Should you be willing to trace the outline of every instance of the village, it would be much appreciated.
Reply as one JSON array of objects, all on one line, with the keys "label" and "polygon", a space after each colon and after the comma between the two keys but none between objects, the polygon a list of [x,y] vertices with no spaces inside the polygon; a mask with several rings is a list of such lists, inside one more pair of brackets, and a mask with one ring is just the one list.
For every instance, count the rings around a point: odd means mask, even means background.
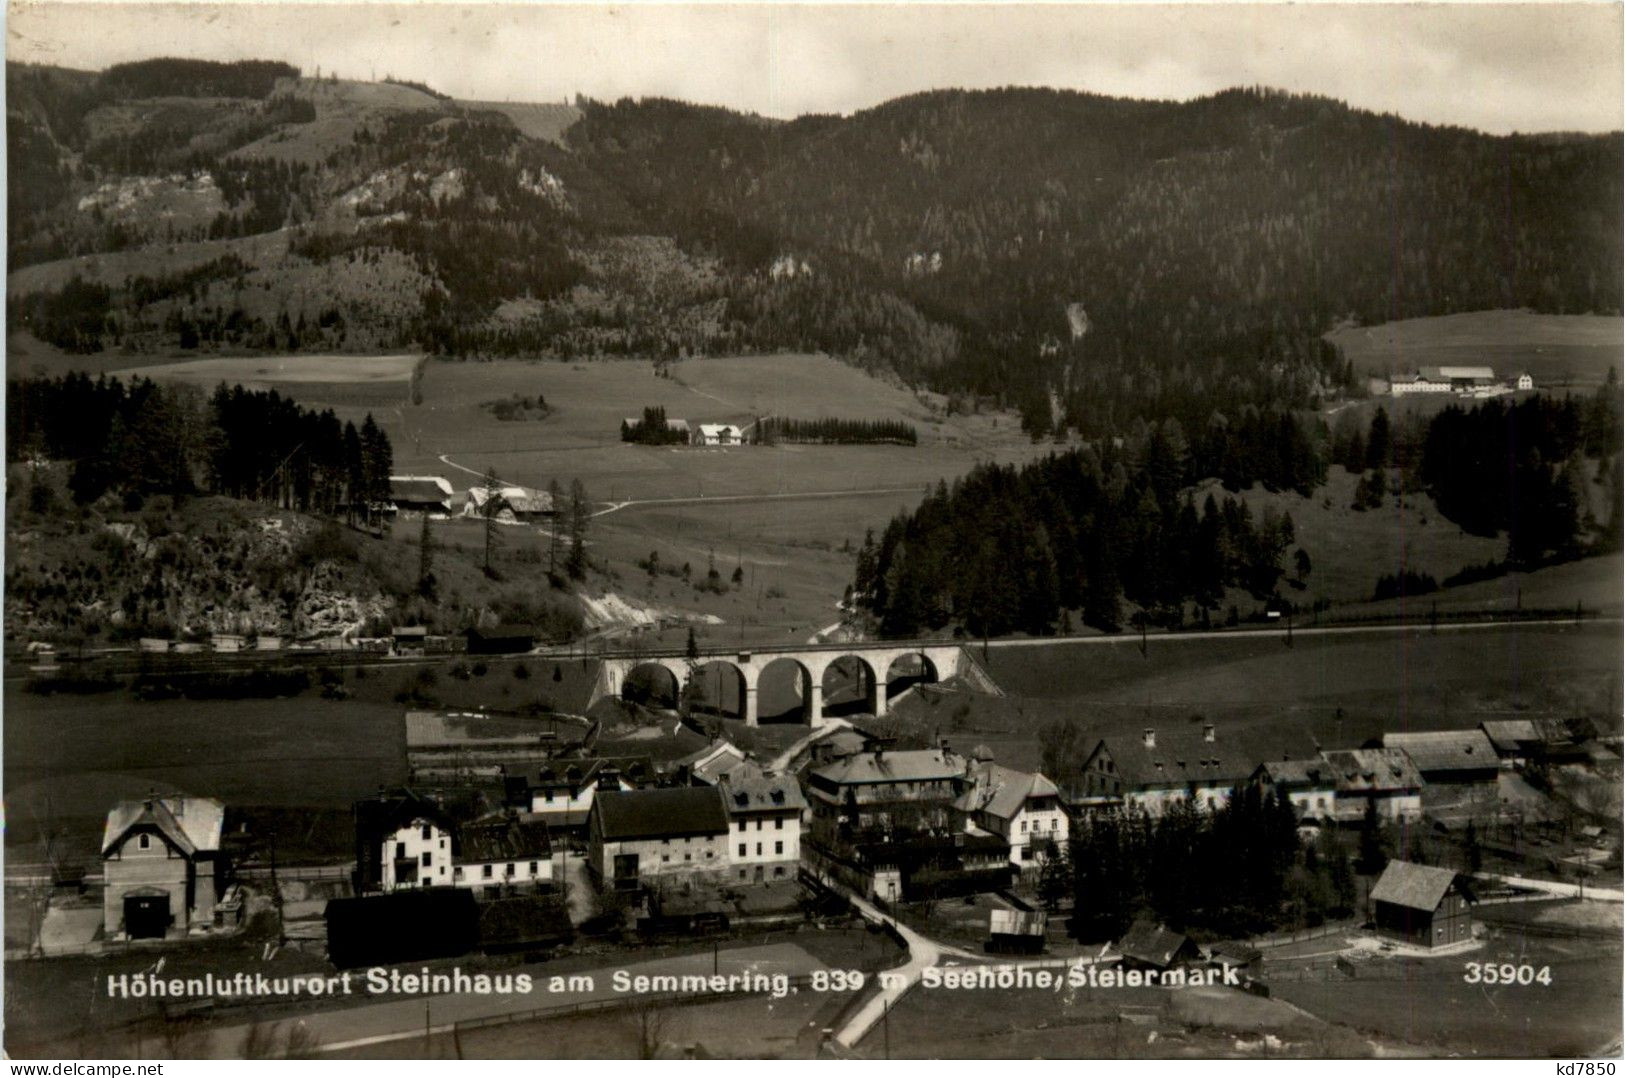
[{"label": "village", "polygon": [[[809,929],[866,921],[890,940],[852,985],[895,1001],[911,988],[998,986],[998,971],[1063,965],[1086,991],[1194,988],[1261,999],[1310,975],[1354,979],[1387,961],[1461,962],[1489,953],[1508,928],[1495,914],[1535,904],[1618,903],[1619,824],[1582,825],[1558,809],[1558,775],[1618,784],[1619,744],[1581,720],[1491,719],[1470,730],[1405,730],[1359,746],[1265,743],[1214,724],[1094,739],[1080,769],[1054,777],[1001,765],[986,746],[906,745],[863,712],[775,730],[770,741],[692,701],[670,709],[633,693],[616,705],[642,725],[633,740],[610,734],[601,718],[409,709],[401,716],[409,779],[352,805],[354,859],[346,864],[279,861],[229,805],[206,795],[155,795],[108,806],[98,871],[54,881],[26,957],[33,962],[173,955],[266,932],[313,977],[427,962],[539,977],[570,955],[592,955],[598,975],[571,982],[605,1007],[624,996],[601,987],[610,968],[681,941],[739,948],[756,935],[797,941]],[[1082,836],[1124,823],[1192,814],[1213,820],[1243,803],[1290,813],[1295,853],[1359,844],[1361,889],[1348,911],[1249,937],[1173,925],[1143,907],[1107,935],[1086,915]],[[841,1053],[860,1043],[873,1021],[848,1013],[808,1050]],[[536,1001],[497,992],[474,1017],[483,1022],[537,1020]],[[251,999],[193,1001],[186,1014],[228,1017]],[[774,970],[788,977],[828,976],[802,951]],[[668,1004],[733,998],[732,990],[664,993]],[[333,1003],[317,994],[288,1005],[319,1011]],[[158,1002],[161,1021],[175,1021],[176,1003]],[[957,675],[932,690],[967,692]],[[415,640],[395,644],[409,660]],[[1552,976],[1536,963],[1527,978]]]}]

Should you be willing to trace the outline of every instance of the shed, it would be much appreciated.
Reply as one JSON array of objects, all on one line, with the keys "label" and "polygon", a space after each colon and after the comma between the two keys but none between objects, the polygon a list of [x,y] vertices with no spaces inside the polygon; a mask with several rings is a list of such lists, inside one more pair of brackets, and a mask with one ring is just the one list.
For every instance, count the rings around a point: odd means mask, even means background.
[{"label": "shed", "polygon": [[1215,944],[1209,949],[1209,964],[1220,970],[1235,969],[1243,979],[1254,979],[1261,976],[1263,967],[1263,955],[1259,949],[1241,941],[1228,941]]},{"label": "shed", "polygon": [[1416,946],[1434,948],[1472,940],[1472,918],[1468,907],[1472,899],[1463,879],[1454,870],[1396,860],[1390,861],[1370,894],[1376,931],[1378,935]]},{"label": "shed", "polygon": [[1170,930],[1157,923],[1144,919],[1138,919],[1118,943],[1125,969],[1145,969],[1164,970],[1197,961],[1200,957],[1199,949],[1187,936]]}]

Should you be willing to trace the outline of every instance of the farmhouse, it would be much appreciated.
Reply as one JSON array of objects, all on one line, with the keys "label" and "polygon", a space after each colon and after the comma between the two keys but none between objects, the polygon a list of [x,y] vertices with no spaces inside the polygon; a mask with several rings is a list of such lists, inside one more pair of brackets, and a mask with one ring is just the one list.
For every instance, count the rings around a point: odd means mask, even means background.
[{"label": "farmhouse", "polygon": [[1335,819],[1341,822],[1357,822],[1365,816],[1368,804],[1374,804],[1379,818],[1396,822],[1411,822],[1420,818],[1422,779],[1415,766],[1403,750],[1383,748],[1327,751],[1322,754],[1337,786],[1333,803]]},{"label": "farmhouse", "polygon": [[1395,396],[1432,393],[1481,393],[1498,389],[1504,392],[1508,387],[1498,381],[1493,368],[1478,366],[1427,366],[1408,373],[1397,373],[1390,376],[1391,393]]},{"label": "farmhouse", "polygon": [[1056,785],[1041,774],[1022,772],[985,761],[978,761],[970,766],[966,778],[970,785],[955,803],[955,809],[963,815],[966,825],[1000,836],[1008,845],[1010,862],[1022,869],[1032,868],[1056,851],[1065,849],[1068,842],[1069,822]]},{"label": "farmhouse", "polygon": [[728,424],[700,424],[696,429],[693,441],[695,445],[714,446],[729,446],[743,444],[743,432],[739,426]]},{"label": "farmhouse", "polygon": [[790,777],[732,779],[722,785],[725,803],[732,829],[728,839],[736,878],[741,882],[762,882],[773,879],[794,878],[799,863],[802,816],[807,804],[798,783]]},{"label": "farmhouse", "polygon": [[1127,933],[1118,941],[1117,948],[1122,955],[1122,968],[1163,971],[1198,961],[1201,954],[1196,944],[1187,937],[1141,917],[1134,922]]},{"label": "farmhouse", "polygon": [[1370,895],[1377,934],[1411,945],[1433,948],[1464,942],[1472,939],[1472,920],[1468,904],[1472,898],[1464,888],[1462,880],[1453,870],[1395,860],[1389,862]]},{"label": "farmhouse", "polygon": [[729,868],[728,845],[730,828],[722,791],[712,786],[604,792],[595,798],[589,818],[588,870],[600,884],[620,890],[636,890],[650,880],[689,877],[724,878]]},{"label": "farmhouse", "polygon": [[[1272,738],[1267,748],[1251,738],[1220,738],[1214,725],[1207,723],[1200,732],[1178,729],[1164,733],[1148,727],[1140,738],[1108,738],[1100,740],[1085,761],[1082,779],[1082,808],[1115,807],[1115,802],[1136,807],[1157,816],[1173,803],[1187,801],[1210,812],[1226,804],[1232,790],[1248,782],[1257,770],[1258,761],[1283,751],[1280,735]],[[1306,742],[1294,747],[1313,751],[1312,743]]]},{"label": "farmhouse", "polygon": [[389,476],[391,510],[402,516],[445,516],[450,515],[454,489],[446,479],[436,476]]},{"label": "farmhouse", "polygon": [[466,825],[461,829],[456,841],[452,884],[473,889],[478,896],[495,895],[521,887],[549,887],[553,879],[552,849],[545,823],[518,819],[512,815]]},{"label": "farmhouse", "polygon": [[170,797],[118,802],[107,816],[101,848],[105,885],[103,901],[105,935],[111,939],[161,938],[212,924],[215,904],[225,881],[226,865],[220,852],[225,807],[217,799]]},{"label": "farmhouse", "polygon": [[493,492],[482,486],[468,488],[461,507],[461,515],[466,518],[491,518],[506,524],[539,522],[551,517],[557,512],[549,492],[517,486],[504,486]]},{"label": "farmhouse", "polygon": [[1322,757],[1264,762],[1252,776],[1254,782],[1272,789],[1280,796],[1285,794],[1300,819],[1329,819],[1333,817],[1336,791],[1336,785],[1331,768]]},{"label": "farmhouse", "polygon": [[1494,746],[1482,730],[1474,730],[1386,733],[1383,737],[1383,748],[1403,750],[1411,759],[1424,782],[1430,784],[1454,784],[1495,783],[1500,765]]}]

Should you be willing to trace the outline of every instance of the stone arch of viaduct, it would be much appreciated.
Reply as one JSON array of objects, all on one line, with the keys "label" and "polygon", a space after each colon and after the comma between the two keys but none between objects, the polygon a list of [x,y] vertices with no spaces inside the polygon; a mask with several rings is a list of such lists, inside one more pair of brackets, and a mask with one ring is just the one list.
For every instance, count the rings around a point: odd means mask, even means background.
[{"label": "stone arch of viaduct", "polygon": [[923,657],[937,681],[960,674],[963,655],[959,645],[894,645],[859,644],[851,646],[718,652],[703,652],[693,661],[682,655],[657,655],[604,658],[596,696],[621,696],[629,675],[640,666],[659,666],[670,672],[680,687],[693,669],[717,663],[735,670],[744,686],[743,719],[749,725],[757,725],[759,717],[757,695],[763,674],[769,666],[781,660],[793,660],[807,677],[806,715],[813,728],[825,724],[822,695],[824,675],[840,661],[854,659],[864,665],[874,687],[874,714],[882,717],[887,711],[887,679],[894,662],[912,656]]}]

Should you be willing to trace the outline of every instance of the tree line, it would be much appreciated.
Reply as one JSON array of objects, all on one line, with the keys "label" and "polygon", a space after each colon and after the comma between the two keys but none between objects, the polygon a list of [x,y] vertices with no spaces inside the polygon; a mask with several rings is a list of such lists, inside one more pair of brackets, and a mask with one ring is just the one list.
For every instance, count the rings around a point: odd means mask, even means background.
[{"label": "tree line", "polygon": [[[1077,622],[1108,632],[1122,628],[1124,598],[1139,604],[1152,624],[1185,625],[1187,602],[1195,602],[1194,619],[1201,624],[1222,601],[1225,587],[1239,586],[1260,598],[1274,595],[1287,570],[1282,561],[1297,542],[1292,517],[1268,510],[1257,520],[1244,500],[1207,493],[1199,506],[1184,483],[1189,464],[1159,426],[1119,447],[1110,442],[1052,455],[1021,467],[980,465],[951,486],[940,484],[915,511],[894,517],[877,540],[871,531],[857,554],[852,596],[885,636],[902,637],[953,627],[974,636],[1070,632]],[[1310,571],[1310,558],[1300,549],[1294,560],[1299,579]]]},{"label": "tree line", "polygon": [[390,440],[369,413],[359,428],[351,421],[341,424],[331,409],[315,412],[277,394],[221,385],[208,399],[193,387],[165,385],[138,376],[129,380],[76,373],[54,378],[9,379],[7,385],[7,453],[11,461],[36,456],[71,462],[69,486],[77,502],[88,503],[110,493],[135,501],[156,494],[180,496],[204,493],[254,500],[304,512],[371,516],[372,508],[387,501],[393,461]]},{"label": "tree line", "polygon": [[776,416],[769,416],[756,421],[751,440],[758,444],[884,444],[917,445],[918,433],[911,424],[896,420],[861,420],[832,418],[804,419]]},{"label": "tree line", "polygon": [[688,444],[689,434],[686,428],[670,426],[663,406],[644,407],[641,418],[634,421],[623,420],[621,426],[621,440],[635,444],[654,445]]}]

